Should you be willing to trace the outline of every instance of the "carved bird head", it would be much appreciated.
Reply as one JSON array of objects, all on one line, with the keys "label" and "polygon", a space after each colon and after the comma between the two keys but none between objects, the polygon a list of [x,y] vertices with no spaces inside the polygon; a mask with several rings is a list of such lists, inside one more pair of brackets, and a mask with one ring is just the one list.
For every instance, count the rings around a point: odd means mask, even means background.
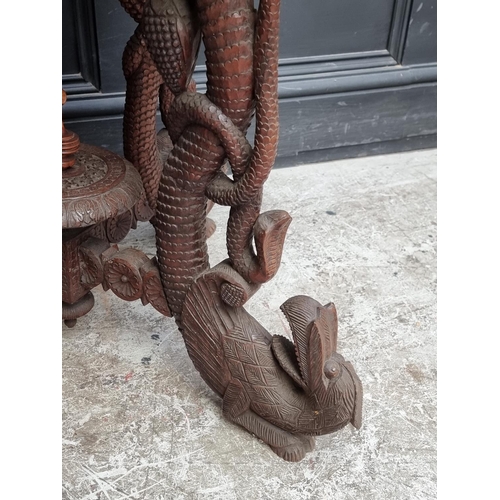
[{"label": "carved bird head", "polygon": [[308,296],[296,296],[287,300],[281,307],[290,325],[294,341],[294,345],[284,337],[274,336],[272,348],[275,356],[282,367],[307,394],[317,407],[314,413],[318,415],[318,425],[321,425],[321,433],[331,432],[350,422],[356,428],[361,427],[362,385],[352,365],[340,354],[336,352],[338,325],[336,308],[332,302],[324,306]]}]

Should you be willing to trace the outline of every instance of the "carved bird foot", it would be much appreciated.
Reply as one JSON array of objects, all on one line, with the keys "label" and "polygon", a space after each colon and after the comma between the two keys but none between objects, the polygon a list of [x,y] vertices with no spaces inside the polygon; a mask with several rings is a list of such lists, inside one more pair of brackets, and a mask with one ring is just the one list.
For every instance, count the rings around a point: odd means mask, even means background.
[{"label": "carved bird foot", "polygon": [[314,449],[315,443],[314,437],[301,434],[293,434],[282,429],[270,423],[262,418],[252,411],[250,409],[238,417],[234,418],[229,417],[230,420],[239,425],[262,440],[269,445],[272,451],[281,458],[290,462],[297,462],[302,460],[306,454]]}]

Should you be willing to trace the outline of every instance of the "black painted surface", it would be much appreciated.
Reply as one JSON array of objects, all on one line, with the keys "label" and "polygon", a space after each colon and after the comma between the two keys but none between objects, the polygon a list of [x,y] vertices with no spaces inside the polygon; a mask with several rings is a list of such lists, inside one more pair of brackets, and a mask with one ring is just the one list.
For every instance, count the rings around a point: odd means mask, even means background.
[{"label": "black painted surface", "polygon": [[62,74],[76,74],[80,72],[77,41],[74,24],[75,20],[75,15],[72,0],[62,0],[62,17],[69,26],[62,30]]},{"label": "black painted surface", "polygon": [[[408,85],[403,87],[357,92],[349,92],[311,96],[298,99],[280,99],[280,135],[278,155],[284,158],[295,157],[301,154],[313,151],[329,151],[330,157],[336,158],[331,149],[358,146],[372,144],[372,150],[377,151],[378,143],[391,142],[394,149],[387,152],[395,152],[403,139],[421,137],[420,147],[434,147],[436,131],[436,116],[435,105],[437,88],[435,84]],[[70,120],[66,122],[67,127],[77,133],[88,142],[110,149],[118,154],[122,154],[122,116],[118,115],[114,118],[77,122]],[[249,139],[252,139],[253,126],[249,132]],[[159,118],[157,127],[162,127]]]},{"label": "black painted surface", "polygon": [[[340,158],[415,148],[434,147],[436,140],[436,0],[307,0],[282,0],[282,21],[280,55],[280,106],[281,128],[278,165],[295,164],[313,159]],[[63,71],[70,72],[83,62],[70,60],[78,52],[80,60],[96,56],[93,85],[73,85],[63,114],[67,127],[79,134],[84,142],[106,147],[118,153],[122,152],[121,132],[125,85],[121,64],[123,49],[136,25],[115,0],[68,0],[72,3],[76,16],[75,22],[80,38],[67,31],[73,26],[70,22],[63,29],[64,44],[85,44],[86,49],[66,47]],[[205,91],[204,56],[201,52],[195,76],[200,92]],[[95,28],[95,44],[90,43],[92,38],[91,30]]]},{"label": "black painted surface", "polygon": [[391,23],[391,15],[395,4],[394,0],[363,0],[335,1],[313,0],[283,0],[282,5],[282,18],[280,34],[281,49],[279,54],[283,58],[289,58],[319,56],[323,55],[352,53],[386,49]]},{"label": "black painted surface", "polygon": [[437,61],[437,0],[415,0],[413,3],[412,13],[410,19],[403,62],[407,65],[421,64]]},{"label": "black painted surface", "polygon": [[431,149],[437,147],[437,137],[434,133],[429,135],[409,137],[403,139],[361,144],[318,150],[304,151],[292,156],[279,156],[276,161],[274,168],[285,168],[329,161],[365,157],[386,154],[391,154],[417,150]]},{"label": "black painted surface", "polygon": [[124,10],[121,6],[118,0],[98,0],[95,2],[97,33],[98,31],[99,57],[99,62],[101,77],[101,91],[104,93],[111,93],[124,92],[125,88],[125,81],[122,71],[122,54],[126,44],[135,29],[137,25],[134,21]]},{"label": "black painted surface", "polygon": [[436,85],[410,86],[400,89],[378,90],[327,95],[290,100],[286,99],[280,103],[281,127],[279,150],[282,156],[292,156],[298,151],[309,151],[402,139],[410,136],[436,134],[435,113],[432,104],[436,98]]},{"label": "black painted surface", "polygon": [[62,9],[63,28],[62,33],[63,54],[62,61],[62,84],[69,96],[78,96],[98,93],[100,86],[99,63],[99,53],[97,41],[96,19],[93,0],[63,0]]}]

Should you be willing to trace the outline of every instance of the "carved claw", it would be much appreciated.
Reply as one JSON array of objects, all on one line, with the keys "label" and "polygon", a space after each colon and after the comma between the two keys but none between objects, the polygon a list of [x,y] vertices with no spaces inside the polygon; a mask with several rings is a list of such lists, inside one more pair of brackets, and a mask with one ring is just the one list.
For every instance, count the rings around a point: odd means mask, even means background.
[{"label": "carved claw", "polygon": [[241,382],[234,378],[229,384],[224,394],[223,407],[223,412],[226,417],[238,425],[243,427],[267,443],[275,454],[287,461],[297,462],[303,459],[306,453],[314,449],[315,439],[311,436],[307,436],[299,433],[295,434],[286,431],[267,421],[250,409],[251,401]]},{"label": "carved claw", "polygon": [[314,449],[315,445],[315,439],[311,436],[297,434],[299,435],[294,435],[296,442],[280,448],[270,446],[273,452],[283,459],[290,462],[299,462],[304,458],[306,454]]}]

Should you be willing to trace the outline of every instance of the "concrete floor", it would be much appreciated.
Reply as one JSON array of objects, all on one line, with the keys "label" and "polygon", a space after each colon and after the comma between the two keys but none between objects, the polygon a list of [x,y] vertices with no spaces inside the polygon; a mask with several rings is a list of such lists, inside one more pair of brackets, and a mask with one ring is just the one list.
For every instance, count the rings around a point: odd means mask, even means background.
[{"label": "concrete floor", "polygon": [[[82,500],[252,499],[418,500],[436,498],[436,150],[430,150],[274,170],[266,185],[263,209],[285,209],[293,216],[279,274],[253,297],[247,309],[272,333],[285,333],[279,305],[292,295],[308,294],[323,303],[334,301],[339,312],[339,351],[353,363],[364,385],[363,427],[358,431],[350,427],[316,440],[316,449],[296,465],[280,460],[266,445],[222,418],[221,401],[206,386],[194,368],[172,320],[137,302],[127,303],[100,288],[95,289],[96,307],[72,329],[63,328],[63,499]],[[225,258],[224,228],[228,210],[217,206],[211,213],[219,228],[209,242],[212,265]],[[143,223],[120,246],[136,246],[152,256],[154,252],[154,235],[150,224]]]}]

